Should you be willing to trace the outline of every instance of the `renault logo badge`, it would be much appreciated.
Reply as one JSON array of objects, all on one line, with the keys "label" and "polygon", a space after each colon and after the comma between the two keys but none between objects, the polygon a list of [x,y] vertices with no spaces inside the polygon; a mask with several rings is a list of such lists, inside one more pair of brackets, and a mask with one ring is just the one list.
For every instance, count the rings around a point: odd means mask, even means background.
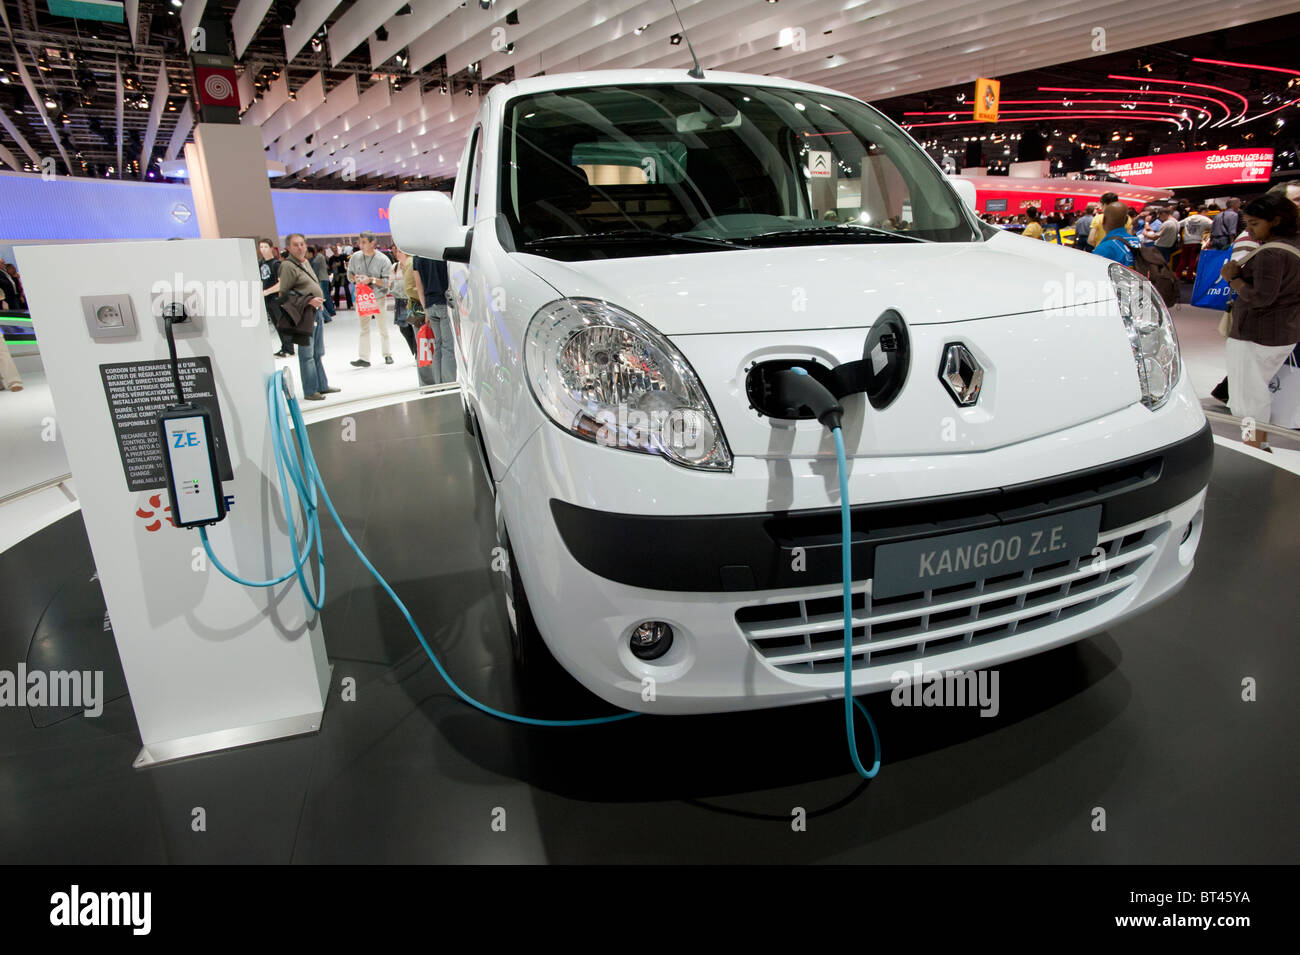
[{"label": "renault logo badge", "polygon": [[975,405],[978,400],[984,374],[984,370],[970,350],[962,343],[950,343],[945,346],[939,376],[958,406],[967,407]]}]

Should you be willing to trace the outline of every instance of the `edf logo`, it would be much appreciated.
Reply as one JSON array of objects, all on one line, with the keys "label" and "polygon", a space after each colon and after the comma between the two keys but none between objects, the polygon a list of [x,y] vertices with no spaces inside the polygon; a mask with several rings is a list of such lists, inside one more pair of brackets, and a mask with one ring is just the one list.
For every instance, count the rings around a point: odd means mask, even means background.
[{"label": "edf logo", "polygon": [[[171,506],[164,507],[160,516],[158,512],[161,507],[161,494],[153,494],[148,499],[148,505],[150,509],[146,510],[143,505],[137,509],[136,516],[147,522],[144,529],[148,532],[156,532],[161,528],[164,518],[172,527],[176,526],[170,514]],[[224,495],[225,510],[229,513],[233,508],[235,497],[232,493]]]},{"label": "edf logo", "polygon": [[179,449],[186,447],[197,447],[202,445],[197,432],[178,432],[174,434],[174,448]]}]

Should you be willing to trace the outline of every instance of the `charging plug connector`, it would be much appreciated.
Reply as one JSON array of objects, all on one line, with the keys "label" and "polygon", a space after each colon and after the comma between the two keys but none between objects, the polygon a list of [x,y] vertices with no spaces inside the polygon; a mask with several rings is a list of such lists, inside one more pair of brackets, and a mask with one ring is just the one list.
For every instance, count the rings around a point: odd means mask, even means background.
[{"label": "charging plug connector", "polygon": [[830,390],[810,375],[806,369],[797,366],[772,374],[770,378],[773,395],[776,403],[796,410],[806,406],[829,431],[839,427],[844,413],[843,408]]}]

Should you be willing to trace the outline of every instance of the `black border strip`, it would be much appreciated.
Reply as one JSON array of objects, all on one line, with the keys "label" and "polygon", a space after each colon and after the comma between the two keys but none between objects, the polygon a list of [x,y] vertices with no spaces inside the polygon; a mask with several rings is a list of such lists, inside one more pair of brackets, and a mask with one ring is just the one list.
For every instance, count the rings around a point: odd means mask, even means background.
[{"label": "black border strip", "polygon": [[[553,499],[550,507],[558,532],[572,556],[587,570],[613,582],[656,590],[686,592],[731,592],[824,585],[840,582],[840,509],[689,516],[611,514]],[[876,547],[884,544],[1003,524],[1098,503],[1103,504],[1101,531],[1123,527],[1185,502],[1208,485],[1213,458],[1213,437],[1208,423],[1191,437],[1145,454],[1051,478],[968,493],[852,507],[854,579],[872,577]],[[795,570],[795,547],[804,547],[805,565]]]}]

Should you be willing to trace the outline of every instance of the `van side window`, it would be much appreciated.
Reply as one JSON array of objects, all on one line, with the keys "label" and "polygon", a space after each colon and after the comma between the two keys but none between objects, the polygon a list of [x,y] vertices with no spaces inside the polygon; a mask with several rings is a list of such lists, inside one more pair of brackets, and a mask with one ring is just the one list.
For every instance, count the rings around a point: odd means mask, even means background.
[{"label": "van side window", "polygon": [[[473,212],[476,207],[476,200],[474,184],[473,169],[477,163],[478,143],[482,127],[476,127],[471,135],[470,148],[465,154],[472,165],[465,180],[465,189],[462,198],[462,224],[473,225]],[[460,174],[466,172],[461,169],[458,173],[458,186]]]},{"label": "van side window", "polygon": [[472,226],[475,222],[482,174],[483,142],[482,126],[475,128],[472,150],[472,164],[466,190],[465,209],[465,224]]}]

